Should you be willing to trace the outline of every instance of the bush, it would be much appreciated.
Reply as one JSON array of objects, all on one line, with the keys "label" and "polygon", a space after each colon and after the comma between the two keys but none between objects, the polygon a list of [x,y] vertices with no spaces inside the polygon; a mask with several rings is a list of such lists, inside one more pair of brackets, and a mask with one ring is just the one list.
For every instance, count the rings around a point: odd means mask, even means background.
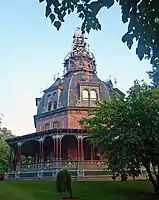
[{"label": "bush", "polygon": [[4,179],[5,173],[4,169],[0,167],[0,181],[3,181]]},{"label": "bush", "polygon": [[72,188],[71,184],[72,180],[71,181],[71,176],[70,172],[66,169],[63,169],[59,171],[57,175],[56,182],[56,188],[58,193],[69,193],[70,197],[71,199],[72,197]]}]

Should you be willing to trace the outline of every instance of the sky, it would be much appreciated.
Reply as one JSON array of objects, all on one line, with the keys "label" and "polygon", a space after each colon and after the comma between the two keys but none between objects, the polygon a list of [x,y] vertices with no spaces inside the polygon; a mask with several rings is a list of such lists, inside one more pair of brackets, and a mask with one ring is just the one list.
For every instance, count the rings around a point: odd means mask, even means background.
[{"label": "sky", "polygon": [[[59,32],[51,25],[50,20],[45,18],[45,3],[39,4],[37,0],[13,0],[11,1],[0,1],[0,82],[0,111],[3,115],[3,126],[5,126],[12,131],[13,134],[18,135],[22,135],[35,132],[33,117],[36,114],[37,110],[35,103],[35,98],[42,95],[41,91],[48,88],[53,82],[55,74],[57,78],[58,71],[62,77],[62,75],[64,58],[71,49],[72,41],[72,37],[77,27],[81,26],[81,19],[80,21],[75,13],[67,17]],[[111,10],[103,9],[99,14],[99,19],[102,25],[102,31],[93,31],[87,36],[91,51],[94,53],[96,59],[98,76],[103,80],[107,80],[111,74],[112,82],[116,77],[117,81],[117,87],[124,92],[125,92],[132,86],[135,79],[144,80],[149,83],[148,77],[146,73],[151,67],[148,60],[140,61],[135,53],[135,48],[129,50],[125,44],[123,44],[121,40],[122,36],[127,30],[127,25],[122,23],[120,9],[117,5],[110,9]]]}]

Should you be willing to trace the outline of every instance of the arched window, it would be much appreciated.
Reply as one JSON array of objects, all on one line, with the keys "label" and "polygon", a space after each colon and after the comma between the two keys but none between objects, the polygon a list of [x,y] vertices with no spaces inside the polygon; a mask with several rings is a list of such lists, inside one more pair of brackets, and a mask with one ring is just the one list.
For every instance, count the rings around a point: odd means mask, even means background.
[{"label": "arched window", "polygon": [[48,94],[47,97],[47,110],[49,113],[52,109],[51,95],[52,94]]},{"label": "arched window", "polygon": [[97,92],[95,90],[91,90],[90,93],[90,106],[96,106],[97,98]]},{"label": "arched window", "polygon": [[83,106],[89,106],[89,91],[85,89],[82,91],[82,96]]},{"label": "arched window", "polygon": [[52,104],[51,100],[48,104],[48,111],[49,113],[52,109]]},{"label": "arched window", "polygon": [[53,109],[57,109],[57,93],[54,93],[53,96]]}]

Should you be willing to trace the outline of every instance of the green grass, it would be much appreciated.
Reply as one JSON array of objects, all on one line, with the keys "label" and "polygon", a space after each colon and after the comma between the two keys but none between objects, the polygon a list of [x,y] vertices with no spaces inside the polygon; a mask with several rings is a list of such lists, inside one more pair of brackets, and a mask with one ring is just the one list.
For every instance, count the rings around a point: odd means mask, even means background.
[{"label": "green grass", "polygon": [[[77,197],[80,197],[81,200],[136,200],[145,200],[148,195],[153,191],[150,183],[146,181],[130,181],[126,182],[73,182],[73,195]],[[7,181],[9,182],[0,182],[0,199],[3,200],[57,200],[56,187],[54,182],[41,181],[37,181],[33,182],[29,181],[24,182],[22,181],[10,181],[12,182]]]}]

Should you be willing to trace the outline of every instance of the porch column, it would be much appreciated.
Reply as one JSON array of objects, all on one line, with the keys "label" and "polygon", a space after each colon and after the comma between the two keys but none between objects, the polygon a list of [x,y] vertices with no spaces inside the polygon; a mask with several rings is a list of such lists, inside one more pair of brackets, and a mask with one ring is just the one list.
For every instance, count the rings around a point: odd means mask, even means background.
[{"label": "porch column", "polygon": [[18,143],[17,156],[17,164],[19,164],[20,166],[21,162],[21,145],[23,144],[19,143]]},{"label": "porch column", "polygon": [[53,139],[53,160],[56,160],[56,140],[54,136]]},{"label": "porch column", "polygon": [[39,146],[39,150],[40,158],[40,162],[43,162],[44,156],[43,148],[44,140],[45,139],[40,139],[39,142],[40,143]]},{"label": "porch column", "polygon": [[77,153],[77,160],[81,160],[81,140],[78,136],[77,140],[78,142]]},{"label": "porch column", "polygon": [[58,146],[59,140],[57,135],[56,140],[56,160],[60,159],[59,158],[58,149],[59,151],[59,144]]},{"label": "porch column", "polygon": [[61,152],[62,154],[61,149],[61,145],[62,137],[60,137],[59,140],[59,158],[61,161],[62,155]]},{"label": "porch column", "polygon": [[12,164],[12,158],[13,150],[11,145],[10,150],[9,162],[8,167],[8,171],[12,169],[13,165]]},{"label": "porch column", "polygon": [[81,151],[81,159],[83,162],[84,158],[84,154],[83,143],[83,136],[81,139],[81,149],[80,147]]},{"label": "porch column", "polygon": [[92,155],[94,154],[93,149],[93,144],[91,144],[91,159],[92,161],[94,156]]}]

